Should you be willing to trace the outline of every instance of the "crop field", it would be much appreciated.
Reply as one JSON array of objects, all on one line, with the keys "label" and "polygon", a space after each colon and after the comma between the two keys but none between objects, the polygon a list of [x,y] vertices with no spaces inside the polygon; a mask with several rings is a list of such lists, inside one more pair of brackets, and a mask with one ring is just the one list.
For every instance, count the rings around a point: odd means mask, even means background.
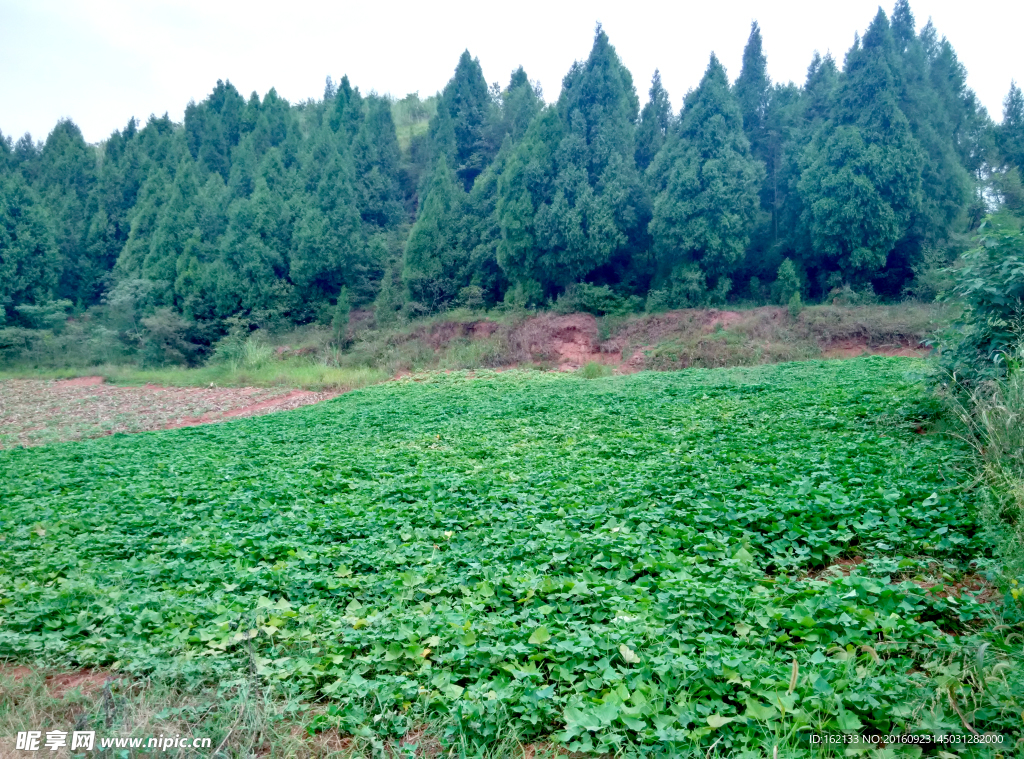
[{"label": "crop field", "polygon": [[[59,667],[106,667],[134,676],[196,685],[250,676],[280,695],[322,704],[308,728],[385,740],[431,725],[442,744],[480,749],[507,734],[587,752],[664,752],[710,756],[841,755],[846,747],[814,744],[814,736],[991,731],[1004,736],[1003,752],[1021,736],[1021,705],[1006,695],[1007,653],[974,633],[993,605],[978,563],[989,550],[976,525],[966,452],[951,438],[931,431],[936,406],[914,376],[923,366],[912,358],[871,358],[603,378],[530,372],[423,375],[360,390],[313,407],[215,425],[0,452],[0,659]],[[893,746],[887,755],[920,755],[917,746]]]}]

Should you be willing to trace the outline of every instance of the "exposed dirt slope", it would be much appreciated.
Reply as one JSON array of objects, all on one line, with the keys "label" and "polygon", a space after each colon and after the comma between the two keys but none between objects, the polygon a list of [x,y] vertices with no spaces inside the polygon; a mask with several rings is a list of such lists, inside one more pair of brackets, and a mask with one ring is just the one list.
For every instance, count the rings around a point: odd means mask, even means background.
[{"label": "exposed dirt slope", "polygon": [[692,309],[628,318],[609,330],[608,336],[601,340],[599,320],[590,314],[542,315],[525,320],[510,336],[510,341],[520,354],[520,361],[547,362],[562,370],[574,370],[592,361],[613,366],[620,373],[649,369],[685,368],[691,366],[721,366],[809,358],[847,358],[867,354],[922,356],[929,350],[922,342],[928,332],[920,324],[895,321],[887,324],[878,314],[865,313],[863,318],[854,318],[842,310],[815,310],[793,321],[786,309],[769,307],[743,311]]}]

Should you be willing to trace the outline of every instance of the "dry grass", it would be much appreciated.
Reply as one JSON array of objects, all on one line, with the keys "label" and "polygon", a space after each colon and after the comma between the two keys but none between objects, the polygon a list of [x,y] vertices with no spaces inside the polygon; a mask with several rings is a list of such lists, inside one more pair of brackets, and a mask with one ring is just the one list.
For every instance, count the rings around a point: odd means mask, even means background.
[{"label": "dry grass", "polygon": [[[202,690],[183,690],[98,670],[63,672],[0,665],[0,759],[27,756],[15,748],[16,733],[29,730],[46,731],[95,731],[97,750],[101,738],[140,738],[144,742],[153,737],[210,738],[210,749],[179,749],[168,752],[180,757],[324,759],[401,759],[474,756],[483,759],[553,759],[570,755],[549,743],[523,743],[510,734],[485,747],[468,746],[456,736],[443,742],[444,724],[420,724],[400,738],[384,741],[341,735],[334,727],[320,732],[309,728],[324,711],[322,705],[278,698],[248,677]],[[42,748],[40,755],[66,759],[71,756],[67,748],[52,751]],[[123,756],[150,755],[136,750]]]}]

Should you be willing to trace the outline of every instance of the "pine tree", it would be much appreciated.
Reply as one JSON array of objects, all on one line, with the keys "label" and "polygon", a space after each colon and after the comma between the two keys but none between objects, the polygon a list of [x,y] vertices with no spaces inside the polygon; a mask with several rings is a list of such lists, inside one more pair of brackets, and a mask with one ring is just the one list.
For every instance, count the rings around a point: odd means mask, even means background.
[{"label": "pine tree", "polygon": [[364,222],[377,228],[386,229],[393,228],[406,219],[399,177],[399,172],[401,157],[389,100],[372,94],[367,100],[367,112],[354,142],[352,152],[358,190],[361,215]]},{"label": "pine tree", "polygon": [[459,178],[448,166],[443,154],[438,159],[431,177],[416,221],[411,230],[405,250],[402,275],[410,300],[431,311],[437,311],[454,301],[460,289],[468,284],[469,277],[467,256],[461,245],[462,210],[465,198]]},{"label": "pine tree", "polygon": [[851,49],[837,94],[833,118],[820,130],[804,156],[806,168],[798,184],[803,200],[802,224],[809,240],[803,253],[805,266],[816,275],[821,291],[827,288],[830,271],[852,282],[865,282],[878,274],[885,265],[889,254],[908,230],[921,205],[922,152],[899,105],[898,66],[895,47],[887,17],[880,9],[862,41]]},{"label": "pine tree", "polygon": [[755,20],[751,26],[751,30],[743,55],[742,70],[734,86],[734,92],[738,100],[743,119],[743,127],[751,146],[752,155],[767,163],[767,117],[770,101],[772,83],[767,72],[767,62],[763,50],[762,36],[758,25]]},{"label": "pine tree", "polygon": [[37,195],[18,173],[12,173],[0,177],[0,324],[15,316],[17,307],[24,304],[40,304],[50,300],[56,287],[60,263],[60,255],[47,212]]},{"label": "pine tree", "polygon": [[576,113],[582,118],[582,136],[586,149],[587,182],[593,186],[598,183],[603,172],[613,155],[633,157],[634,148],[634,131],[639,112],[639,103],[631,75],[622,63],[604,30],[598,24],[592,49],[586,61],[575,65],[565,78],[557,108],[564,124],[575,131]]},{"label": "pine tree", "polygon": [[347,288],[342,287],[336,301],[332,322],[332,327],[335,343],[342,344],[345,342],[350,319],[351,305]]},{"label": "pine tree", "polygon": [[444,155],[461,181],[466,192],[470,189],[476,177],[486,168],[498,148],[486,139],[488,125],[493,118],[493,102],[479,62],[467,50],[462,53],[452,78],[443,89],[438,107],[438,117],[431,121],[430,131],[435,157]]},{"label": "pine tree", "polygon": [[922,31],[920,38],[928,56],[930,82],[942,105],[942,110],[951,125],[954,145],[961,165],[970,173],[978,177],[989,158],[990,146],[989,141],[993,125],[985,109],[981,107],[974,92],[966,86],[966,69],[959,61],[950,43],[945,38],[939,39],[930,21]]},{"label": "pine tree", "polygon": [[560,289],[593,275],[626,269],[634,255],[645,247],[648,211],[643,187],[635,165],[633,134],[638,113],[638,101],[631,77],[599,25],[591,52],[586,62],[576,63],[565,78],[557,107],[538,116],[510,158],[500,183],[497,210],[503,238],[496,255],[504,273],[532,301],[555,295]]},{"label": "pine tree", "polygon": [[548,252],[541,242],[542,232],[536,225],[538,213],[553,195],[556,174],[555,151],[563,135],[562,123],[554,108],[544,108],[531,124],[523,138],[511,153],[497,184],[496,214],[501,232],[501,238],[496,251],[498,263],[510,281],[522,291],[524,287],[538,300],[542,298],[540,260]]},{"label": "pine tree", "polygon": [[758,193],[764,178],[764,167],[751,155],[748,141],[743,132],[742,114],[737,99],[729,87],[726,71],[713,54],[706,72],[698,88],[687,96],[679,127],[673,134],[649,171],[656,194],[650,228],[659,270],[659,281],[671,288],[686,280],[687,299],[693,300],[697,279],[706,279],[722,298],[731,288],[730,277],[743,256],[758,207]]},{"label": "pine tree", "polygon": [[1019,172],[1024,173],[1024,95],[1016,82],[1012,82],[1009,92],[1004,101],[1003,119],[998,129],[998,138],[999,148],[1003,159],[1008,166],[1017,168]]},{"label": "pine tree", "polygon": [[357,133],[363,117],[362,98],[357,88],[352,88],[347,76],[343,76],[333,99],[333,108],[329,117],[328,122],[332,130],[343,135],[346,141],[351,141]]},{"label": "pine tree", "polygon": [[668,94],[662,85],[660,71],[656,70],[653,77],[648,100],[641,112],[640,119],[636,134],[635,160],[638,170],[642,172],[646,170],[664,143],[672,118],[671,106]]},{"label": "pine tree", "polygon": [[97,157],[94,150],[86,144],[79,128],[70,120],[61,120],[49,135],[38,155],[34,184],[49,212],[61,257],[61,263],[58,278],[57,297],[84,304],[96,284],[90,278],[95,268],[88,259],[85,243],[89,224],[88,197],[94,185]]},{"label": "pine tree", "polygon": [[246,106],[245,101],[231,83],[219,80],[210,96],[200,104],[192,102],[186,107],[184,124],[188,147],[192,157],[209,171],[219,173],[226,182],[230,173],[232,148],[237,145],[241,136],[243,112]]},{"label": "pine tree", "polygon": [[913,276],[913,270],[922,258],[924,249],[942,246],[948,238],[955,222],[970,198],[972,182],[957,156],[953,123],[931,81],[929,57],[925,41],[917,35],[914,18],[907,0],[898,0],[893,13],[892,30],[898,56],[897,81],[899,89],[899,106],[910,124],[911,131],[922,150],[921,187],[921,204],[904,235],[887,258],[884,277],[876,278],[875,286],[889,296],[898,294],[904,282]]},{"label": "pine tree", "polygon": [[233,306],[232,312],[220,314],[226,316],[239,312],[251,315],[256,321],[272,323],[288,313],[295,304],[290,283],[287,278],[289,264],[286,255],[290,245],[285,205],[280,197],[271,192],[264,179],[259,177],[251,197],[234,201],[229,211],[229,225],[222,239],[219,263],[226,276],[217,282],[218,307]]},{"label": "pine tree", "polygon": [[530,124],[544,105],[538,91],[530,82],[524,70],[521,66],[512,73],[508,87],[501,95],[501,119],[497,122],[498,130],[491,139],[491,144],[500,146],[506,137],[515,142],[522,138]]},{"label": "pine tree", "polygon": [[15,164],[14,154],[13,152],[14,148],[12,138],[4,136],[2,130],[0,130],[0,175],[4,174],[13,169]]},{"label": "pine tree", "polygon": [[297,204],[299,216],[294,229],[288,277],[297,285],[302,296],[313,307],[335,297],[343,286],[347,286],[352,296],[361,300],[370,297],[372,283],[366,281],[367,272],[364,261],[365,245],[355,185],[355,171],[348,151],[339,149],[329,141],[323,140],[306,165],[305,187],[313,190]]}]

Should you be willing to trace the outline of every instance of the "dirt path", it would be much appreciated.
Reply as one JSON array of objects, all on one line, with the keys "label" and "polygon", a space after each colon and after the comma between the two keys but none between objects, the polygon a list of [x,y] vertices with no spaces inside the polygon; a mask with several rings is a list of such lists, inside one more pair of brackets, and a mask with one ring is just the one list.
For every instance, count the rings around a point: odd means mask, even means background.
[{"label": "dirt path", "polygon": [[97,437],[120,432],[136,432],[175,428],[219,422],[230,418],[258,415],[297,408],[334,397],[338,393],[318,393],[309,391],[256,388],[177,388],[148,385],[141,387],[108,385],[101,377],[83,377],[64,381],[12,380],[0,382],[0,448],[35,445]]}]

